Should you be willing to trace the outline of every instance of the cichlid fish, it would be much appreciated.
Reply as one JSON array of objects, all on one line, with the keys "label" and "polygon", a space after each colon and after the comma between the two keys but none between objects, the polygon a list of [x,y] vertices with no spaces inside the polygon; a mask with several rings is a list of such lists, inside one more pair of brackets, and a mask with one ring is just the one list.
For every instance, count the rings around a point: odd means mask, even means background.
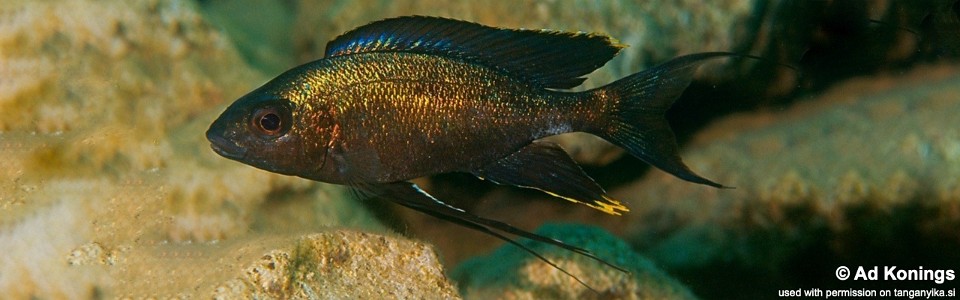
[{"label": "cichlid fish", "polygon": [[363,193],[387,198],[400,204],[504,239],[553,264],[503,234],[507,233],[563,247],[620,269],[577,247],[521,230],[500,222],[475,216],[438,200],[407,180],[445,172],[465,172],[498,184],[536,189],[616,216],[629,209],[605,193],[559,145],[537,139],[574,131],[592,133],[626,149],[629,153],[684,180],[716,187],[724,187],[692,172],[679,158],[677,142],[663,115],[691,81],[696,68],[706,60],[735,54],[716,52],[686,55],[599,88],[580,92],[558,91],[581,85],[584,76],[605,64],[624,47],[606,35],[537,30],[501,29],[458,20],[415,16],[377,21],[345,33],[328,44],[324,58],[293,68],[237,100],[212,124],[206,134],[216,154],[265,170],[330,183],[347,185]]}]

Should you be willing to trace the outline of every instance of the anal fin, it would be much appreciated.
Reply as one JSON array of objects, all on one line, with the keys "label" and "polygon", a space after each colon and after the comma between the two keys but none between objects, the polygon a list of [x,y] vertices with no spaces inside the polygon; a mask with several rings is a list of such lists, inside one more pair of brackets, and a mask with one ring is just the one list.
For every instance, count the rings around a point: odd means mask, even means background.
[{"label": "anal fin", "polygon": [[550,142],[536,141],[514,153],[478,170],[471,172],[476,176],[498,184],[515,186],[540,190],[556,197],[573,202],[583,204],[612,215],[619,215],[630,210],[618,201],[608,196],[604,190],[577,165],[575,161],[558,145]]}]

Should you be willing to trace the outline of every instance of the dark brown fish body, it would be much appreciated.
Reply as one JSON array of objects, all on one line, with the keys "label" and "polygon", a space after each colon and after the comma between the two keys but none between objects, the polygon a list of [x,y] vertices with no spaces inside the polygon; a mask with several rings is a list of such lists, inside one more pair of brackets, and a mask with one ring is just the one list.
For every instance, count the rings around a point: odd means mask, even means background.
[{"label": "dark brown fish body", "polygon": [[609,196],[559,146],[536,139],[577,130],[598,135],[626,149],[629,153],[683,179],[717,187],[722,186],[693,173],[681,162],[675,140],[663,114],[690,82],[696,67],[706,60],[732,55],[728,53],[702,53],[680,57],[597,89],[581,92],[557,91],[578,86],[585,75],[602,66],[622,48],[607,36],[565,32],[499,29],[461,21],[426,17],[405,17],[374,22],[347,33],[328,44],[326,57],[290,70],[234,102],[211,126],[206,134],[217,154],[269,171],[349,186],[366,193],[385,197],[397,203],[514,242],[499,232],[519,235],[594,257],[584,250],[467,213],[432,197],[406,180],[439,173],[466,172],[496,183],[537,189],[558,197],[616,215],[629,209]]},{"label": "dark brown fish body", "polygon": [[[457,171],[468,172],[475,170],[516,151],[538,138],[582,129],[601,113],[602,105],[583,94],[565,93],[533,88],[493,69],[459,60],[430,55],[403,53],[366,53],[339,57],[322,62],[317,68],[327,71],[301,79],[331,92],[312,100],[336,126],[335,140],[328,150],[326,165],[316,174],[302,174],[311,179],[339,183],[345,178],[373,182],[395,182],[433,174]],[[337,77],[342,73],[364,75],[356,77]],[[329,140],[321,137],[313,137],[318,140]]]}]

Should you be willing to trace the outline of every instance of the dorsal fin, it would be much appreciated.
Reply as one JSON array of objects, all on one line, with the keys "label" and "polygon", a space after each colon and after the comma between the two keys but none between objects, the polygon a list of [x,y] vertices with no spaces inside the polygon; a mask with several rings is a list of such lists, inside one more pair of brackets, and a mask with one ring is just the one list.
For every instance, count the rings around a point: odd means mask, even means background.
[{"label": "dorsal fin", "polygon": [[342,35],[328,43],[325,56],[329,57],[368,52],[408,52],[451,56],[496,68],[545,88],[571,88],[581,84],[585,80],[583,76],[602,66],[624,47],[611,38],[604,35],[543,30],[505,29],[491,27],[469,22],[436,17],[408,16],[377,21],[357,28]]}]

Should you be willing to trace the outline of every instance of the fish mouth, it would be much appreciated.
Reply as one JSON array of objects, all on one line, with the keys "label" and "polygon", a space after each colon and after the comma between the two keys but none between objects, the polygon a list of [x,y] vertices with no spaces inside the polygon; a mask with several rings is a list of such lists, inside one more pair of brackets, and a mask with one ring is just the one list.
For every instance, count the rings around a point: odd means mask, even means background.
[{"label": "fish mouth", "polygon": [[207,136],[211,143],[211,149],[216,153],[224,157],[235,160],[243,160],[247,153],[247,149],[237,146],[231,143],[226,139],[222,137],[216,136]]},{"label": "fish mouth", "polygon": [[234,151],[228,150],[221,146],[213,143],[211,143],[211,147],[214,152],[220,155],[230,159],[237,160],[244,160],[246,152],[245,149],[234,149]]}]

